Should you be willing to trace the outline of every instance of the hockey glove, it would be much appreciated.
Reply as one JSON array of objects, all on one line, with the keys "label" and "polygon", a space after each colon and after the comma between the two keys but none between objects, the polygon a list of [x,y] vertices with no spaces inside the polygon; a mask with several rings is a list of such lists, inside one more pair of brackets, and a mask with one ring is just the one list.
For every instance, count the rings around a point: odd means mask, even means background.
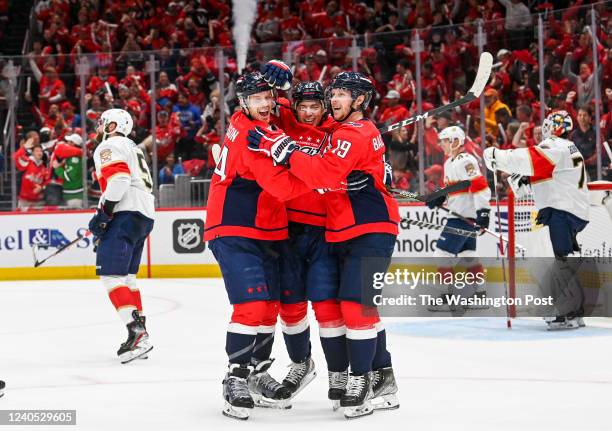
[{"label": "hockey glove", "polygon": [[264,80],[271,86],[282,90],[286,90],[290,89],[293,76],[289,66],[280,60],[271,60],[261,67],[261,72],[264,76]]},{"label": "hockey glove", "polygon": [[496,166],[495,156],[496,148],[494,147],[489,147],[484,150],[483,155],[484,160],[486,165],[489,170],[494,171],[497,169]]},{"label": "hockey glove", "polygon": [[427,205],[429,209],[434,209],[442,206],[446,200],[447,196],[446,195],[442,195],[432,200],[426,202],[426,206]]},{"label": "hockey glove", "polygon": [[354,170],[349,173],[346,180],[346,189],[347,193],[351,196],[358,194],[360,190],[364,189],[368,185],[367,182],[370,176],[362,171]]},{"label": "hockey glove", "polygon": [[280,130],[274,131],[267,131],[259,127],[248,131],[248,148],[253,151],[262,152],[273,159],[278,164],[283,165],[287,164],[291,155],[298,147],[294,140]]},{"label": "hockey glove", "polygon": [[476,211],[477,216],[475,221],[476,225],[482,229],[488,229],[489,227],[490,214],[490,210],[491,209],[483,208]]},{"label": "hockey glove", "polygon": [[113,201],[105,201],[102,207],[98,208],[96,212],[92,218],[89,222],[88,227],[89,231],[96,237],[102,237],[105,233],[108,228],[108,226],[113,217],[113,212],[115,205],[119,202]]},{"label": "hockey glove", "polygon": [[392,188],[393,172],[392,166],[388,163],[386,162],[384,163],[385,167],[385,171],[384,182],[387,188]]},{"label": "hockey glove", "polygon": [[532,193],[529,177],[523,176],[519,174],[515,173],[508,178],[508,182],[516,198],[521,198],[526,197]]}]

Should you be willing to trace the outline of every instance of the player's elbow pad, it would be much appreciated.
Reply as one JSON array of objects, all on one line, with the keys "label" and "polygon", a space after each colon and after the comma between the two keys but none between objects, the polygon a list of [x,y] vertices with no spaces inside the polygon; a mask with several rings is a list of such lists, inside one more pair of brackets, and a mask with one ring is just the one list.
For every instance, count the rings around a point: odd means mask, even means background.
[{"label": "player's elbow pad", "polygon": [[124,175],[117,175],[110,180],[104,193],[105,199],[111,201],[120,201],[130,186],[131,182],[131,177]]}]

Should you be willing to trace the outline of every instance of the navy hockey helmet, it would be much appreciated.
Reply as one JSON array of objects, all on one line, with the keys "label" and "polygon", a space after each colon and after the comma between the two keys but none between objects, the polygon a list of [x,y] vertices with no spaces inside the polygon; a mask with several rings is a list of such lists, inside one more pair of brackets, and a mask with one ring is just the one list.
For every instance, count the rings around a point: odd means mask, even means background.
[{"label": "navy hockey helmet", "polygon": [[359,110],[364,111],[368,106],[375,93],[375,89],[371,80],[361,73],[357,72],[341,72],[331,81],[326,90],[326,107],[331,111],[330,103],[331,97],[331,90],[342,88],[350,91],[352,99],[355,100],[358,96],[363,95],[366,97]]},{"label": "navy hockey helmet", "polygon": [[243,109],[248,109],[247,104],[247,100],[248,96],[259,93],[272,90],[274,93],[274,89],[265,80],[263,76],[260,72],[253,72],[240,76],[236,82],[236,92],[240,104]]},{"label": "navy hockey helmet", "polygon": [[298,83],[292,93],[293,103],[293,109],[297,112],[297,106],[300,102],[308,100],[309,101],[320,101],[324,108],[325,104],[325,93],[323,87],[320,82],[314,81],[305,81]]}]

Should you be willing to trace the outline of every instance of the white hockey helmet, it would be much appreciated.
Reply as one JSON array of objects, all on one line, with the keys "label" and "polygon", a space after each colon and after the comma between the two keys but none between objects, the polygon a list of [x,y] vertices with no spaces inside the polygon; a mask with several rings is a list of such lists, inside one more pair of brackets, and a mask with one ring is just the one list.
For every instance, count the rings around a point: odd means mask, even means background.
[{"label": "white hockey helmet", "polygon": [[122,109],[108,109],[102,113],[100,119],[105,135],[109,132],[108,127],[111,123],[115,123],[117,125],[113,131],[121,134],[126,137],[131,133],[133,126],[133,120],[130,114],[126,111]]},{"label": "white hockey helmet", "polygon": [[449,126],[442,130],[438,135],[439,142],[446,139],[450,140],[451,148],[454,149],[458,147],[454,144],[457,139],[459,142],[459,146],[464,145],[465,139],[465,133],[460,127],[456,126]]},{"label": "white hockey helmet", "polygon": [[563,137],[573,129],[573,122],[571,117],[566,110],[560,110],[550,113],[545,119],[542,124],[542,138],[547,139],[554,136]]}]

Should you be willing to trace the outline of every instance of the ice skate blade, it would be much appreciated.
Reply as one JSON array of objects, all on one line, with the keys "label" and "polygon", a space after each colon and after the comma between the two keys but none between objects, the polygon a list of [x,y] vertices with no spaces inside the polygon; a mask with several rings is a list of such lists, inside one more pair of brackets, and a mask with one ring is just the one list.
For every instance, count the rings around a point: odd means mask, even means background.
[{"label": "ice skate blade", "polygon": [[132,362],[133,360],[141,358],[143,355],[147,355],[154,347],[150,345],[145,346],[147,347],[142,347],[125,353],[119,356],[120,361],[122,364],[126,364]]},{"label": "ice skate blade", "polygon": [[300,386],[296,391],[292,393],[292,396],[288,399],[291,400],[307,386],[316,376],[317,375],[315,370],[312,371],[312,372],[306,375],[304,380]]},{"label": "ice skate blade", "polygon": [[249,420],[249,409],[245,407],[235,407],[230,404],[226,400],[222,413],[223,415],[230,418],[240,420]]},{"label": "ice skate blade", "polygon": [[270,399],[258,394],[251,392],[251,395],[254,401],[256,407],[263,408],[278,409],[285,410],[293,408],[291,404],[291,399],[280,400],[276,400]]},{"label": "ice skate blade", "polygon": [[340,400],[332,400],[332,407],[334,412],[340,409]]},{"label": "ice skate blade", "polygon": [[376,410],[391,410],[398,409],[400,406],[399,401],[396,394],[389,394],[378,397],[374,398],[371,401],[372,407]]},{"label": "ice skate blade", "polygon": [[559,324],[555,324],[549,323],[547,329],[549,331],[568,330],[577,329],[581,326],[576,322],[565,322],[567,323]]},{"label": "ice skate blade", "polygon": [[344,415],[347,420],[357,419],[361,417],[367,416],[373,414],[374,410],[369,400],[360,406],[354,407],[344,407]]}]

